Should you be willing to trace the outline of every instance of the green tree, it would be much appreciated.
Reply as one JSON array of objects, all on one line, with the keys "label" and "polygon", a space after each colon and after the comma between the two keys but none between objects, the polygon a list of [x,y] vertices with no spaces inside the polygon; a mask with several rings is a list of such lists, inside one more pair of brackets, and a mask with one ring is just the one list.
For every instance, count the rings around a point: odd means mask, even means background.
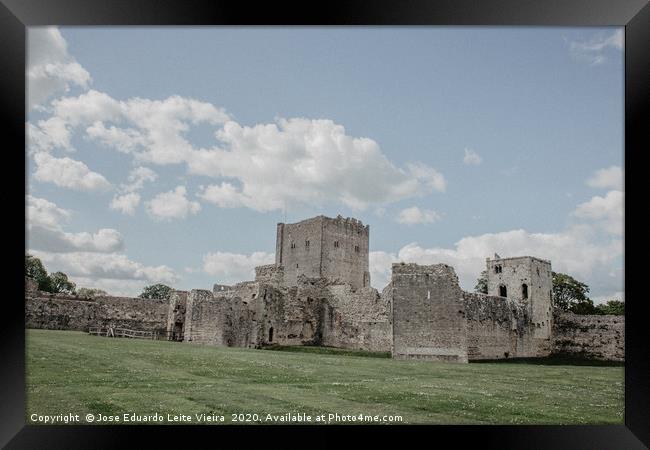
[{"label": "green tree", "polygon": [[588,296],[589,286],[564,273],[552,272],[552,298],[554,307],[566,311],[570,311],[579,314],[597,314],[599,313],[592,301]]},{"label": "green tree", "polygon": [[485,270],[480,273],[479,279],[478,277],[477,282],[477,283],[474,289],[476,293],[481,293],[486,294],[488,293],[487,278],[487,271]]},{"label": "green tree", "polygon": [[56,272],[52,274],[51,273],[50,277],[52,289],[50,292],[57,293],[74,294],[76,286],[75,283],[71,282],[68,278],[66,274],[62,272]]},{"label": "green tree", "polygon": [[144,291],[139,295],[140,298],[163,299],[168,299],[173,289],[167,285],[161,284],[157,284],[153,285],[147,286],[142,290]]},{"label": "green tree", "polygon": [[617,299],[612,299],[603,304],[598,305],[597,308],[601,314],[622,315],[626,314],[625,313],[625,302]]},{"label": "green tree", "polygon": [[83,287],[79,289],[76,292],[78,296],[89,298],[94,298],[100,296],[109,295],[105,291],[100,289],[94,288],[89,288]]},{"label": "green tree", "polygon": [[52,286],[50,277],[49,277],[45,268],[40,259],[31,255],[26,254],[25,261],[25,275],[32,278],[36,280],[38,284],[38,289],[42,291],[51,292],[52,290]]}]

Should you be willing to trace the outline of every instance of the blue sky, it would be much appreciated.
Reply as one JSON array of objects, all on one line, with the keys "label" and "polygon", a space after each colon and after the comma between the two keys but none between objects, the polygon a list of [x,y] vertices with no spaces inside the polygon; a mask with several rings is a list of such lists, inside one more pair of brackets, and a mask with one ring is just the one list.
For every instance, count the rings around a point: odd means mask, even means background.
[{"label": "blue sky", "polygon": [[565,271],[590,284],[595,301],[622,296],[623,108],[623,28],[398,27],[318,28],[163,27],[119,28],[64,27],[28,29],[28,249],[43,260],[50,271],[63,270],[80,286],[100,287],[113,293],[136,295],[145,285],[160,281],[181,289],[210,288],[214,282],[231,283],[252,278],[253,265],[273,262],[276,222],[293,222],[319,214],[353,216],[370,225],[372,284],[381,290],[389,278],[391,262],[450,263],[455,267],[464,288],[470,290],[487,257],[531,255],[551,259],[554,270]]}]

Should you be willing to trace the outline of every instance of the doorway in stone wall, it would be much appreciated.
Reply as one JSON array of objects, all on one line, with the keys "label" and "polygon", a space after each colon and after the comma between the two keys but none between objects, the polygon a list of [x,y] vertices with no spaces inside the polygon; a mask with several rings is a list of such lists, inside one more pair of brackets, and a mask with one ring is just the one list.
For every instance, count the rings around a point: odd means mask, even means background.
[{"label": "doorway in stone wall", "polygon": [[273,337],[274,331],[273,327],[270,327],[269,332],[269,342],[272,342],[273,341]]},{"label": "doorway in stone wall", "polygon": [[499,295],[502,297],[507,297],[507,289],[505,285],[500,285],[499,288]]}]

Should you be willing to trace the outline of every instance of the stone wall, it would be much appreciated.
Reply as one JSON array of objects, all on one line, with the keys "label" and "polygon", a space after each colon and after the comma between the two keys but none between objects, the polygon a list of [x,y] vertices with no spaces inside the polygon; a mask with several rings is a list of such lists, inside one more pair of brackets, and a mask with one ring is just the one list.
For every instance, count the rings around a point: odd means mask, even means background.
[{"label": "stone wall", "polygon": [[344,218],[340,216],[334,219],[323,217],[321,271],[320,276],[341,283],[349,284],[356,289],[370,286],[369,263],[369,226],[365,226],[359,221],[353,218]]},{"label": "stone wall", "polygon": [[87,331],[90,326],[96,326],[97,303],[93,300],[74,296],[49,294],[40,292],[37,292],[25,297],[25,328]]},{"label": "stone wall", "polygon": [[467,322],[467,334],[468,360],[499,359],[535,356],[527,308],[519,302],[506,298],[463,292],[464,306],[464,316]]},{"label": "stone wall", "polygon": [[284,279],[284,271],[282,266],[276,266],[275,264],[266,265],[260,266],[255,267],[255,282],[263,282],[277,284],[281,284]]},{"label": "stone wall", "polygon": [[392,287],[393,335],[393,357],[399,359],[421,359],[443,361],[468,362],[467,337],[467,322],[464,316],[464,303],[457,277],[452,267],[442,264],[423,266],[415,264],[393,264],[391,283]]},{"label": "stone wall", "polygon": [[389,316],[390,309],[387,297],[382,297],[375,289],[368,287],[361,288],[356,290],[347,285],[328,285],[328,314],[324,323],[323,344],[328,346],[375,351],[390,351],[392,340],[392,331]]},{"label": "stone wall", "polygon": [[323,215],[292,224],[278,224],[276,248],[276,265],[284,267],[284,277],[286,286],[296,285],[298,275],[316,278],[320,276],[321,270],[321,243],[322,239]]},{"label": "stone wall", "polygon": [[625,316],[611,315],[578,315],[568,312],[554,312],[552,348],[554,354],[564,355],[601,360],[624,361],[625,323]]},{"label": "stone wall", "polygon": [[169,306],[167,300],[103,296],[92,299],[77,296],[61,294],[52,294],[39,291],[26,293],[25,304],[25,310],[26,328],[61,329],[87,331],[89,327],[118,327],[146,331],[155,331],[161,334],[166,333]]}]

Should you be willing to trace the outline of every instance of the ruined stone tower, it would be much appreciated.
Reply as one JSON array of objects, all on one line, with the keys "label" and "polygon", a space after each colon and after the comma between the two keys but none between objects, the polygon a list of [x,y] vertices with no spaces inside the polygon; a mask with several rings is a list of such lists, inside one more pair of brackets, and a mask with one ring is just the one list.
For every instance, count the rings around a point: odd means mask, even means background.
[{"label": "ruined stone tower", "polygon": [[284,268],[284,285],[296,285],[298,275],[305,275],[309,277],[321,277],[349,284],[354,288],[366,287],[370,285],[369,266],[369,226],[354,218],[343,218],[339,216],[333,219],[322,215],[292,224],[277,223],[276,254],[276,266]]},{"label": "ruined stone tower", "polygon": [[550,341],[552,325],[552,308],[551,304],[552,290],[552,274],[550,261],[532,257],[520,257],[487,259],[487,273],[488,295],[504,297],[518,301],[526,305],[533,334],[533,341],[538,356],[544,356],[550,353]]}]

